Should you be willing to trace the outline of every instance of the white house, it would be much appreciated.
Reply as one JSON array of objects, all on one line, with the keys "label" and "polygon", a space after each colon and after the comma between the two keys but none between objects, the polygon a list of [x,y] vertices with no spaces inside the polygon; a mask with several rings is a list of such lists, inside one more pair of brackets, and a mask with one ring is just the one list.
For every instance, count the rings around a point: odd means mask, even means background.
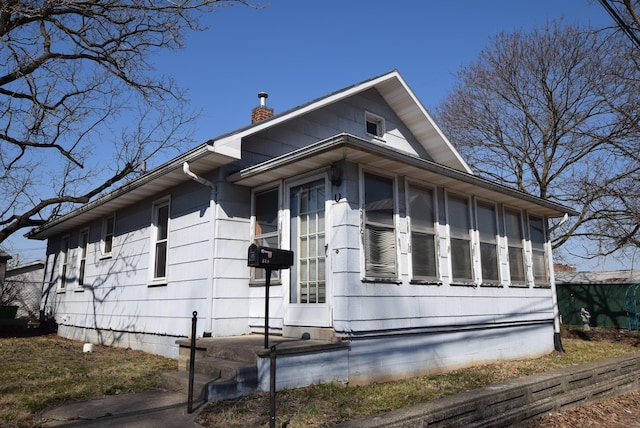
[{"label": "white house", "polygon": [[276,115],[266,104],[264,93],[249,126],[209,141],[93,201],[28,233],[29,238],[47,240],[45,311],[56,317],[60,336],[139,349],[175,358],[179,354],[176,339],[188,337],[193,310],[198,312],[198,335],[233,336],[264,332],[264,271],[247,267],[247,251],[251,242],[294,251],[293,268],[273,273],[270,291],[269,329],[272,334],[349,342],[345,372],[351,381],[386,378],[497,359],[535,356],[552,351],[559,333],[551,251],[546,232],[547,219],[576,213],[569,208],[525,194],[475,175],[440,130],[397,71],[392,71]]}]

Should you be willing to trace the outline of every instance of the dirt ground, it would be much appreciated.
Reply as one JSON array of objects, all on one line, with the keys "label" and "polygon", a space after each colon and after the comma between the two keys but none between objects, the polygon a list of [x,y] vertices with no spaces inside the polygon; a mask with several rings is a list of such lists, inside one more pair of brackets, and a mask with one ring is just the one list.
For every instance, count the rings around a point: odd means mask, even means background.
[{"label": "dirt ground", "polygon": [[[576,428],[580,427],[611,428],[633,427],[640,428],[640,391],[636,391],[599,402],[575,407],[561,412],[552,412],[537,419],[527,426],[529,428]],[[624,342],[640,349],[640,332],[623,330],[592,328],[589,332],[584,332],[579,328],[572,328],[565,331],[565,336],[597,341]]]}]

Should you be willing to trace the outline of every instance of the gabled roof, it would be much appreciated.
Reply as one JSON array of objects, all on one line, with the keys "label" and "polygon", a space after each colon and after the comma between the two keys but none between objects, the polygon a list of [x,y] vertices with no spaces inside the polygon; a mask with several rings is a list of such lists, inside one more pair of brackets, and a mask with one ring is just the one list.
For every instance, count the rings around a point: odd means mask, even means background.
[{"label": "gabled roof", "polygon": [[[382,148],[376,148],[374,143],[354,142],[358,138],[352,136],[346,139],[350,146],[374,155],[378,162],[385,162],[399,173],[409,170],[416,173],[420,170],[434,180],[437,174],[441,179],[432,182],[452,187],[476,191],[482,189],[487,195],[497,193],[505,195],[513,202],[520,201],[516,206],[538,207],[537,211],[553,217],[565,212],[574,213],[570,209],[496,184],[473,175],[469,167],[437,126],[397,71],[390,72],[333,93],[238,130],[209,141],[179,156],[155,169],[88,203],[31,231],[25,235],[32,239],[46,239],[57,234],[77,228],[191,179],[183,168],[187,167],[196,174],[200,175],[240,159],[243,139],[339,101],[371,89],[377,90],[424,148],[433,161],[428,161],[401,153],[395,154]],[[251,185],[261,167],[265,167],[265,175],[258,180],[265,180],[286,170],[281,168],[269,169],[267,164],[243,171],[252,177],[235,174],[231,179],[240,184]],[[285,156],[285,160],[300,156],[308,158],[315,168],[325,165],[322,157],[312,158],[313,144]]]},{"label": "gabled roof", "polygon": [[155,169],[92,201],[25,234],[30,239],[44,239],[61,232],[79,227],[89,222],[100,218],[143,199],[147,198],[190,179],[183,171],[183,164],[187,162],[194,173],[201,174],[241,158],[241,146],[243,138],[250,136],[336,102],[370,89],[375,88],[419,141],[434,161],[451,168],[471,173],[470,169],[459,154],[445,137],[397,71],[395,70],[333,93],[276,115],[270,118],[213,139],[179,156]]},{"label": "gabled roof", "polygon": [[242,139],[331,104],[368,90],[372,88],[376,89],[424,148],[428,155],[437,163],[459,170],[472,173],[468,165],[438,127],[396,69],[390,72],[333,93],[274,116],[269,119],[210,141],[214,152],[240,158]]}]

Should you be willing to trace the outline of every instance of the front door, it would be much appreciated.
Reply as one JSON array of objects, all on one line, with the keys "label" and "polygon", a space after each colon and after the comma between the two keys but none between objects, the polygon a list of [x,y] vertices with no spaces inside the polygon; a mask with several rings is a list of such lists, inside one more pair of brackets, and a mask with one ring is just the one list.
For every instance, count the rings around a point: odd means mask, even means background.
[{"label": "front door", "polygon": [[293,326],[310,326],[327,327],[331,325],[327,278],[327,255],[325,221],[326,191],[326,182],[324,178],[291,186],[289,191],[290,225],[291,248],[294,252],[294,264],[290,271],[289,302],[285,317],[285,324]]}]

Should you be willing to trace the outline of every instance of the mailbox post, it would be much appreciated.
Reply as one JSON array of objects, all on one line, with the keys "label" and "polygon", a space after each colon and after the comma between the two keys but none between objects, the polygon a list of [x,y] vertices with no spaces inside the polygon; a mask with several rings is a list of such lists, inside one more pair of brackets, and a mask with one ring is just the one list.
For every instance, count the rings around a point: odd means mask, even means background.
[{"label": "mailbox post", "polygon": [[268,335],[269,325],[269,294],[271,274],[273,270],[289,269],[293,264],[293,251],[261,246],[252,243],[248,250],[248,267],[261,268],[265,269],[265,315],[264,338],[264,348],[269,349]]}]

